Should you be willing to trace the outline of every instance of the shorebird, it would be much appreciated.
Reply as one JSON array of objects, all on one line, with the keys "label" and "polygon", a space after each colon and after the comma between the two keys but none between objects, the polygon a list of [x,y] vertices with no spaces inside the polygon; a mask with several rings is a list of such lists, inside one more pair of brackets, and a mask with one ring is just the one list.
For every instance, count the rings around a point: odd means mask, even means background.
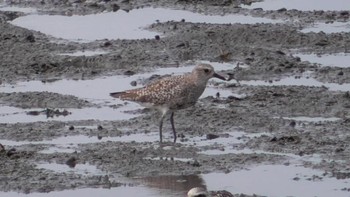
[{"label": "shorebird", "polygon": [[162,131],[163,121],[167,113],[171,112],[170,121],[172,127],[174,139],[174,143],[176,143],[176,130],[174,124],[174,113],[175,111],[193,106],[205,90],[208,80],[214,77],[218,78],[222,80],[226,80],[224,77],[217,74],[212,66],[208,64],[199,64],[189,73],[182,75],[166,77],[149,84],[144,87],[120,92],[109,93],[112,97],[135,102],[147,108],[154,108],[162,113],[159,123],[159,127],[160,143],[162,143]]},{"label": "shorebird", "polygon": [[190,190],[189,191],[187,194],[188,197],[234,197],[234,195],[229,192],[225,190],[215,191],[208,192],[203,188],[199,187],[195,187]]}]

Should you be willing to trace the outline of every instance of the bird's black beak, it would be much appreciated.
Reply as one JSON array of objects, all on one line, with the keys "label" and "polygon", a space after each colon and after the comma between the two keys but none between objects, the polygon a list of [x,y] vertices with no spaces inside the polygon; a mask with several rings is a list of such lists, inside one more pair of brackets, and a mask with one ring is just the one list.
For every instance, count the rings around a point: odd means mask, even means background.
[{"label": "bird's black beak", "polygon": [[216,73],[215,74],[214,72],[213,77],[226,81],[226,78]]}]

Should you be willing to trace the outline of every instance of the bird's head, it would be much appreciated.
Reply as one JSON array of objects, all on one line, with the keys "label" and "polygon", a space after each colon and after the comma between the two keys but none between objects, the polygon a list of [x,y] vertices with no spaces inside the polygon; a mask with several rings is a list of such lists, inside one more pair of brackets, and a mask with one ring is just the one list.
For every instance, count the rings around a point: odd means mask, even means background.
[{"label": "bird's head", "polygon": [[220,75],[215,72],[213,67],[209,64],[199,64],[193,69],[192,73],[196,75],[198,79],[200,79],[204,81],[208,81],[211,78],[218,78],[222,80],[226,80],[226,78]]}]

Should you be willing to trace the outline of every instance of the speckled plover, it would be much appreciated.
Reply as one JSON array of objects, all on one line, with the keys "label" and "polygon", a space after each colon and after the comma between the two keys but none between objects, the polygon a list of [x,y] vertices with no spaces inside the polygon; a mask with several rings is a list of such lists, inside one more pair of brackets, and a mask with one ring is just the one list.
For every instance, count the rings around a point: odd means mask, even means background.
[{"label": "speckled plover", "polygon": [[171,112],[170,118],[175,144],[177,138],[174,123],[174,112],[178,110],[193,106],[205,90],[208,80],[214,77],[218,78],[222,80],[226,80],[224,77],[217,74],[212,66],[208,64],[199,64],[193,69],[191,73],[163,78],[152,83],[142,88],[140,88],[119,92],[109,93],[112,97],[136,102],[145,107],[150,108],[154,108],[158,110],[162,113],[159,124],[160,142],[162,144],[162,130],[163,120],[168,112]]}]

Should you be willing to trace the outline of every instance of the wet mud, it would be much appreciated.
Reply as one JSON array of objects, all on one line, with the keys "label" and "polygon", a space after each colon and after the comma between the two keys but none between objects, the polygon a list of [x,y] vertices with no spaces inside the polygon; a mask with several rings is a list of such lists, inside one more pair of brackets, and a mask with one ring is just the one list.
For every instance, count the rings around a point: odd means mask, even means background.
[{"label": "wet mud", "polygon": [[[349,179],[350,147],[350,95],[346,85],[350,82],[350,67],[323,66],[300,58],[297,53],[333,54],[348,53],[350,46],[350,34],[346,32],[328,34],[311,32],[305,33],[300,30],[314,22],[349,21],[349,13],[345,11],[303,11],[283,9],[274,11],[241,8],[252,1],[226,1],[144,1],[10,1],[3,1],[7,5],[38,8],[44,14],[78,15],[136,9],[149,6],[182,9],[209,14],[247,14],[257,17],[278,19],[285,22],[272,24],[216,24],[175,21],[153,23],[146,29],[159,33],[160,37],[152,39],[127,40],[123,39],[104,40],[82,43],[60,39],[13,25],[10,21],[25,14],[13,11],[0,11],[0,87],[9,84],[16,88],[16,83],[34,80],[49,84],[62,80],[91,80],[116,75],[127,77],[148,72],[157,69],[191,64],[198,60],[232,64],[231,68],[219,72],[234,78],[226,82],[211,82],[219,94],[201,98],[195,106],[175,113],[175,120],[179,143],[173,144],[169,119],[164,122],[165,147],[159,147],[158,124],[159,113],[145,109],[125,111],[136,116],[125,120],[100,120],[96,119],[74,120],[51,120],[34,122],[0,123],[0,191],[25,193],[57,191],[86,188],[113,188],[132,184],[139,185],[142,178],[151,180],[156,177],[187,176],[206,174],[217,172],[229,173],[259,165],[290,165],[295,164],[324,172],[324,178]],[[108,100],[101,102],[91,99],[46,91],[30,91],[26,92],[0,92],[0,107],[12,107],[24,111],[29,116],[46,115],[50,117],[69,116],[72,110],[88,108],[105,108],[118,109],[130,104],[114,104],[115,100]],[[97,170],[89,174],[72,173],[67,171],[59,172],[37,167],[43,163],[74,167],[81,165],[93,165]],[[56,54],[85,50],[105,50],[109,53],[90,56],[73,56]],[[325,85],[301,84],[275,85],[287,78],[298,80],[314,79]],[[260,81],[266,85],[251,85],[251,81]],[[221,90],[230,91],[230,95],[220,96]],[[20,112],[1,113],[3,117]],[[337,88],[334,84],[345,85],[345,89]],[[146,82],[158,76],[145,78]],[[132,81],[135,86],[140,81]]]}]

